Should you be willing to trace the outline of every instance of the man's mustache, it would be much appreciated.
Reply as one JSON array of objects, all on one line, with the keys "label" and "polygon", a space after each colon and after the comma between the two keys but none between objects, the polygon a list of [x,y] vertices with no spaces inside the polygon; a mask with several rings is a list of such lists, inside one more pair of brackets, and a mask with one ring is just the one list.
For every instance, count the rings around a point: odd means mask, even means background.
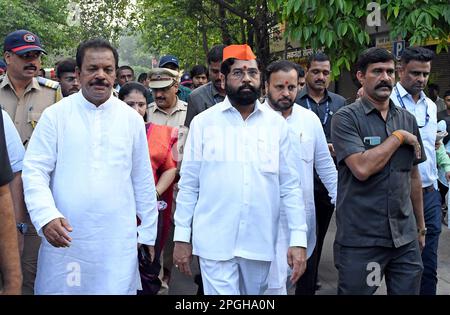
[{"label": "man's mustache", "polygon": [[386,87],[390,89],[391,91],[393,87],[392,86],[392,85],[386,82],[383,82],[375,86],[375,89],[383,88]]},{"label": "man's mustache", "polygon": [[93,86],[93,85],[100,86],[109,87],[109,85],[106,81],[102,80],[96,80],[90,84]]},{"label": "man's mustache", "polygon": [[37,69],[37,67],[33,65],[26,65],[24,68],[24,70],[30,70],[28,69],[36,71]]},{"label": "man's mustache", "polygon": [[256,92],[256,91],[255,87],[252,86],[248,84],[246,84],[242,85],[240,88],[239,86],[238,92],[243,91],[241,90],[248,89],[252,91],[252,92]]},{"label": "man's mustache", "polygon": [[285,101],[292,102],[292,100],[288,97],[284,97],[279,100],[280,102]]},{"label": "man's mustache", "polygon": [[165,101],[167,99],[164,97],[156,97],[155,100]]}]

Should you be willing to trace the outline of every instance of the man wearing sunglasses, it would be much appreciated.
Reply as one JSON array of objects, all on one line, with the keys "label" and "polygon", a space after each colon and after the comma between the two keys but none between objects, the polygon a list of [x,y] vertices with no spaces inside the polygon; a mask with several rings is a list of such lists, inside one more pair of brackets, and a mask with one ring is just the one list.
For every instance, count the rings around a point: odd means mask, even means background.
[{"label": "man wearing sunglasses", "polygon": [[[39,81],[35,76],[36,72],[41,68],[41,56],[45,51],[38,36],[26,30],[17,30],[7,35],[4,41],[4,51],[3,56],[8,68],[6,75],[0,81],[0,105],[11,117],[24,145],[27,145],[36,124],[45,108],[55,103],[57,84],[48,85],[48,80]],[[40,243],[40,239],[37,235],[25,207],[20,207],[16,205],[24,205],[23,200],[22,179],[20,175],[14,178],[16,188],[20,186],[20,192],[13,195],[14,203],[16,207],[16,217],[25,217],[24,222],[15,222],[27,224],[29,228],[24,234],[24,247],[22,255],[23,285],[23,294],[30,294],[34,293],[34,281],[36,273],[37,255]]]}]

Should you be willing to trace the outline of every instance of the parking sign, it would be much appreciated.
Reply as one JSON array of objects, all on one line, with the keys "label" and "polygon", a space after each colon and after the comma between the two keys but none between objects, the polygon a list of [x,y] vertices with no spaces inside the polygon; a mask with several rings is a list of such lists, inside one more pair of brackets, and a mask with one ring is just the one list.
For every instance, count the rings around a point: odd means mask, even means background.
[{"label": "parking sign", "polygon": [[399,41],[394,41],[393,44],[393,53],[396,59],[399,60],[405,48],[405,41],[403,40]]}]

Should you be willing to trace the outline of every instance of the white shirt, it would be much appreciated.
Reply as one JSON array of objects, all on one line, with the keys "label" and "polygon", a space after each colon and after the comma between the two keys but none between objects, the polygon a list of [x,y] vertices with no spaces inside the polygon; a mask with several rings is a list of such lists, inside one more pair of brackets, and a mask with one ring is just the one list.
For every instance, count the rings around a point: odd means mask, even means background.
[{"label": "white shirt", "polygon": [[288,127],[284,119],[257,101],[253,112],[245,121],[226,97],[223,101],[196,116],[192,122],[185,149],[175,215],[175,241],[190,242],[192,232],[193,254],[210,260],[229,260],[235,257],[265,261],[273,261],[280,209],[285,211],[289,225],[290,246],[307,247],[306,235],[307,229],[301,190],[294,166],[288,135]]},{"label": "white shirt", "polygon": [[[435,189],[437,189],[437,182],[438,174],[436,162],[435,142],[437,130],[437,109],[436,104],[421,91],[419,100],[416,104],[412,97],[398,81],[389,98],[399,107],[403,107],[399,99],[400,98],[408,111],[415,116],[418,126],[425,126],[419,129],[427,159],[418,165],[422,181],[422,187],[427,187],[433,184]],[[430,120],[427,123],[426,121],[427,112]]]},{"label": "white shirt", "polygon": [[6,111],[2,110],[3,122],[7,149],[10,162],[13,173],[18,172],[22,170],[22,166],[25,150],[20,137],[17,130],[14,125],[10,117]]},{"label": "white shirt", "polygon": [[305,207],[308,229],[308,257],[312,254],[316,240],[316,225],[314,195],[314,168],[315,168],[322,182],[327,189],[331,198],[331,202],[335,205],[337,186],[337,171],[329,150],[325,135],[320,120],[317,115],[313,112],[304,108],[298,104],[294,104],[292,113],[286,120],[289,126],[289,134],[291,143],[294,153],[296,166],[305,202]]},{"label": "white shirt", "polygon": [[[337,171],[329,150],[325,135],[320,120],[317,115],[313,112],[304,108],[298,104],[294,104],[292,108],[292,114],[286,118],[289,128],[289,135],[290,141],[294,154],[297,173],[300,179],[300,183],[303,194],[305,204],[306,220],[308,228],[307,238],[308,242],[307,247],[307,257],[310,257],[316,245],[316,219],[314,197],[314,168],[315,168],[321,180],[327,189],[331,198],[331,202],[335,204],[337,189]],[[286,237],[287,224],[286,217],[282,212],[280,220],[279,232],[277,242],[277,260],[272,263],[269,275],[268,288],[282,288],[282,293],[286,294],[286,280],[289,267],[286,260],[286,253],[288,246],[288,241]],[[275,112],[281,115],[281,112],[277,111]],[[269,109],[270,105],[266,103]]]},{"label": "white shirt", "polygon": [[[138,113],[114,96],[98,107],[86,100],[80,91],[47,108],[44,112],[32,136],[24,159],[23,178],[26,203],[33,223],[41,237],[42,227],[55,218],[65,217],[73,229],[71,246],[67,248],[55,248],[43,238],[39,254],[35,293],[40,294],[135,294],[140,282],[137,266],[137,242],[153,245],[155,241],[157,217],[155,190],[143,120]],[[141,219],[142,223],[137,228],[136,215]]]}]

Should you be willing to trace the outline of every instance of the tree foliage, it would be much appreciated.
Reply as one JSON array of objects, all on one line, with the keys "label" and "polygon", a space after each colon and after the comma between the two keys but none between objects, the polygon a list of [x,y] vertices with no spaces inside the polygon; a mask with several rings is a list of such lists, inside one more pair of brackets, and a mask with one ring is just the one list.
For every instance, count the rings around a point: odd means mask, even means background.
[{"label": "tree foliage", "polygon": [[[333,74],[337,77],[343,67],[350,71],[350,65],[355,62],[360,51],[369,46],[371,40],[367,30],[367,17],[371,12],[368,8],[370,1],[336,0],[269,0],[269,6],[272,11],[282,11],[282,16],[281,20],[286,22],[286,34],[290,39],[298,41],[301,47],[317,50],[323,48],[333,61]],[[396,39],[400,36],[411,44],[423,44],[427,39],[438,38],[440,43],[437,49],[447,48],[446,42],[450,32],[450,8],[448,0],[378,0],[381,16],[383,16],[390,27],[390,35],[392,39]]]},{"label": "tree foliage", "polygon": [[268,11],[267,0],[177,0],[173,1],[163,0],[144,0],[140,3],[144,16],[144,22],[142,26],[142,44],[156,55],[173,54],[180,58],[183,65],[193,65],[197,63],[205,63],[206,55],[209,49],[216,44],[248,43],[254,50],[265,66],[269,61],[269,40],[268,29],[276,23],[276,14]]},{"label": "tree foliage", "polygon": [[3,48],[3,40],[7,34],[15,30],[22,29],[27,29],[38,35],[41,39],[47,50],[51,50],[61,48],[70,44],[70,36],[67,36],[67,32],[70,32],[66,24],[66,16],[67,18],[66,5],[67,1],[61,0],[37,0],[33,1],[19,0],[10,0],[6,1],[0,1],[0,37],[1,39],[0,44]]},{"label": "tree foliage", "polygon": [[49,55],[43,58],[44,65],[53,66],[56,61],[62,57],[75,56],[75,49],[81,41],[95,37],[102,37],[110,40],[113,44],[117,44],[120,37],[124,32],[133,30],[140,22],[137,18],[137,10],[127,0],[76,0],[72,1],[62,0],[1,0],[0,5],[0,31],[1,45],[3,45],[3,40],[8,33],[20,29],[26,29],[38,35]]}]

